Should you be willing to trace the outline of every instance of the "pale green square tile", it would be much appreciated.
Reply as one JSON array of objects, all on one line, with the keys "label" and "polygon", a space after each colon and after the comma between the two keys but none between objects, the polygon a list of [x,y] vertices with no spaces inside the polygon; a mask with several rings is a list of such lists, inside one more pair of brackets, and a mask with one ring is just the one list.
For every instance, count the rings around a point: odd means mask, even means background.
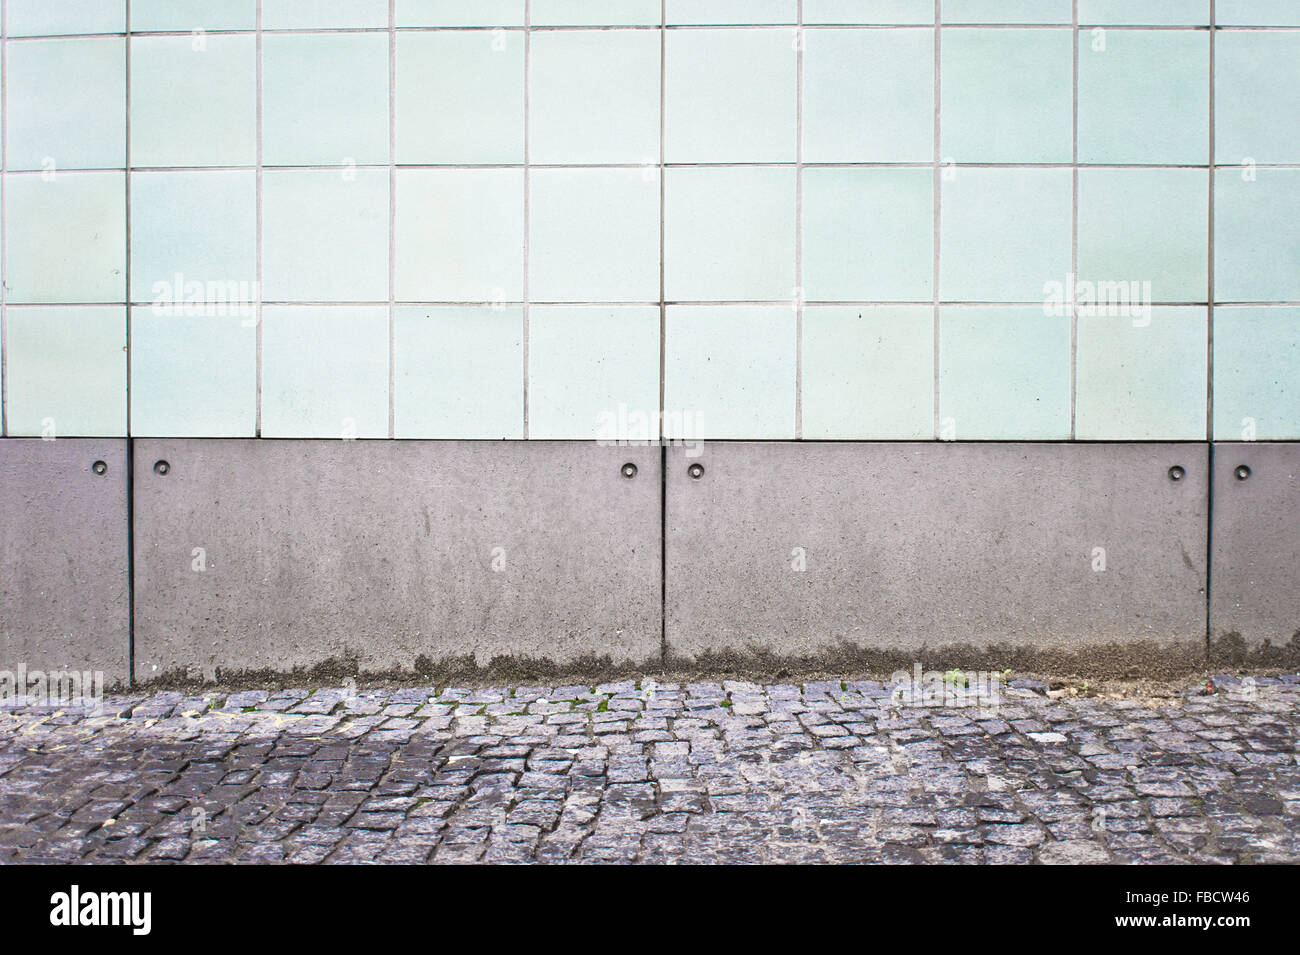
[{"label": "pale green square tile", "polygon": [[279,34],[263,36],[263,162],[268,165],[375,164],[389,161],[389,94],[388,35],[379,33],[339,34]]},{"label": "pale green square tile", "polygon": [[1202,302],[1208,299],[1208,169],[1082,169],[1079,174],[1079,214],[1078,269],[1080,281],[1135,283],[1143,288],[1150,282],[1148,302]]},{"label": "pale green square tile", "polygon": [[1216,36],[1215,69],[1216,94],[1215,109],[1216,162],[1300,163],[1300,57],[1300,31],[1225,31]]},{"label": "pale green square tile", "polygon": [[343,302],[388,301],[389,200],[387,170],[268,170],[263,173],[262,290],[266,301]]},{"label": "pale green square tile", "polygon": [[408,164],[433,164],[522,163],[524,156],[524,38],[522,32],[496,35],[489,31],[399,33],[396,42],[395,128],[397,162]]},{"label": "pale green square tile", "polygon": [[530,23],[534,26],[602,25],[607,26],[632,25],[659,25],[661,21],[661,0],[531,0]]},{"label": "pale green square tile", "polygon": [[25,308],[6,308],[6,417],[9,436],[123,436],[126,432],[126,329],[124,306]]},{"label": "pale green square tile", "polygon": [[396,23],[397,27],[476,26],[496,27],[521,26],[525,23],[525,0],[428,0],[396,0]]},{"label": "pale green square tile", "polygon": [[257,13],[257,0],[131,0],[131,28],[133,32],[216,30],[251,30],[256,27]]},{"label": "pale green square tile", "polygon": [[1236,169],[1223,169],[1216,172],[1215,193],[1215,300],[1226,302],[1300,302],[1300,173],[1299,169],[1260,169],[1254,172]]},{"label": "pale green square tile", "polygon": [[1024,29],[955,29],[942,31],[941,150],[945,161],[1011,163],[1070,162],[1072,154],[1072,32],[1064,30]]},{"label": "pale green square tile", "polygon": [[1046,316],[1042,307],[949,307],[941,309],[939,371],[940,433],[942,438],[961,440],[1057,440],[1070,438],[1070,316]]},{"label": "pale green square tile", "polygon": [[932,24],[935,19],[935,0],[803,0],[803,23],[808,24]]},{"label": "pale green square tile", "polygon": [[781,306],[668,306],[666,313],[665,402],[664,415],[665,437],[688,439],[791,439],[795,437],[796,313],[792,308]]},{"label": "pale green square tile", "polygon": [[1217,0],[1215,10],[1215,22],[1221,26],[1300,26],[1300,6],[1293,0]]},{"label": "pale green square tile", "polygon": [[634,163],[659,164],[661,39],[657,31],[641,30],[577,31],[542,31],[532,35],[530,57],[530,161],[543,164],[588,163]]},{"label": "pale green square tile", "polygon": [[523,171],[518,169],[398,170],[395,230],[397,300],[420,302],[512,302],[522,300],[524,271],[524,200]]},{"label": "pale green square tile", "polygon": [[803,283],[807,301],[930,301],[933,297],[933,218],[934,176],[929,168],[816,168],[803,170]]},{"label": "pale green square tile", "polygon": [[132,39],[131,99],[131,139],[132,163],[137,166],[250,165],[256,163],[256,39],[252,36],[219,36],[205,36],[199,44],[191,37],[136,37]]},{"label": "pale green square tile", "polygon": [[125,160],[125,39],[105,37],[39,40],[9,43],[6,55],[6,155],[9,170],[52,170],[123,167]]},{"label": "pale green square tile", "polygon": [[1042,302],[1047,282],[1064,282],[1071,266],[1072,173],[1067,169],[961,169],[955,170],[955,177],[942,183],[940,270],[940,293],[943,300],[983,302]]},{"label": "pale green square tile", "polygon": [[529,312],[529,437],[534,439],[619,440],[658,438],[657,427],[650,433],[620,434],[616,422],[638,415],[649,423],[658,408],[660,321],[659,307],[575,307],[534,307]]},{"label": "pale green square tile", "polygon": [[263,437],[380,438],[388,437],[389,316],[386,306],[266,306],[262,314],[262,433]]},{"label": "pale green square tile", "polygon": [[402,438],[459,439],[523,439],[523,311],[521,307],[400,307],[395,309],[395,388],[394,397],[395,437]]},{"label": "pale green square tile", "polygon": [[[236,302],[256,302],[257,267],[257,210],[256,171],[140,171],[132,174],[131,259],[131,299],[135,302],[183,302],[194,298],[189,285],[195,281],[206,287],[231,292]],[[206,291],[201,301],[211,300]]]},{"label": "pale green square tile", "polygon": [[779,301],[795,299],[795,170],[786,168],[678,168],[667,170],[665,185],[665,286],[669,301]]},{"label": "pale green square tile", "polygon": [[1214,313],[1214,440],[1300,440],[1300,377],[1296,370],[1300,365],[1300,309],[1292,307],[1218,307]]},{"label": "pale green square tile", "polygon": [[126,238],[125,215],[125,173],[118,172],[61,173],[48,182],[42,175],[9,175],[5,177],[6,284],[9,303],[89,303],[125,302]]},{"label": "pale green square tile", "polygon": [[1203,164],[1208,161],[1209,107],[1209,40],[1206,31],[1106,30],[1101,33],[1082,32],[1079,39],[1079,160],[1086,163]]},{"label": "pale green square tile", "polygon": [[1072,0],[942,0],[942,18],[944,23],[969,24],[1070,24],[1072,20]]},{"label": "pale green square tile", "polygon": [[802,352],[802,417],[804,439],[873,440],[904,440],[934,437],[934,335],[933,308],[917,306],[810,306],[804,310]]},{"label": "pale green square tile", "polygon": [[262,26],[263,30],[329,28],[384,28],[388,26],[389,0],[331,0],[327,4],[316,0],[260,0],[262,11]]},{"label": "pale green square tile", "polygon": [[1078,6],[1079,22],[1083,25],[1209,25],[1210,0],[1079,0]]},{"label": "pale green square tile", "polygon": [[796,120],[797,54],[789,30],[699,30],[669,31],[666,40],[666,111],[665,140],[666,160],[671,163],[751,162],[790,162],[796,160],[797,144]]},{"label": "pale green square tile", "polygon": [[1076,392],[1076,437],[1080,440],[1117,441],[1144,440],[1206,440],[1207,344],[1207,309],[1163,306],[1137,318],[1124,315],[1081,314],[1078,321]]},{"label": "pale green square tile", "polygon": [[131,316],[131,434],[143,437],[254,437],[256,433],[257,364],[257,334],[255,312],[250,318],[236,314],[183,314],[146,307],[134,307]]},{"label": "pale green square tile", "polygon": [[639,169],[539,169],[531,171],[529,236],[529,295],[533,302],[651,302],[659,299],[659,182]]},{"label": "pale green square tile", "polygon": [[126,0],[5,0],[6,34],[11,37],[115,33],[125,32]]},{"label": "pale green square tile", "polygon": [[797,24],[797,0],[666,0],[666,22],[671,25],[677,24]]},{"label": "pale green square tile", "polygon": [[934,154],[934,31],[930,29],[908,30],[810,30],[805,37],[802,130],[805,162],[931,162]]}]

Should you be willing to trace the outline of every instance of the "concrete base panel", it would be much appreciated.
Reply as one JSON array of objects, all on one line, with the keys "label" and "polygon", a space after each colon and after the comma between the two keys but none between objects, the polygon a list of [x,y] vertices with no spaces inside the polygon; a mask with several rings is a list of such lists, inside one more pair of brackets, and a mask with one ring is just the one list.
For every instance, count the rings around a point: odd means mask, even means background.
[{"label": "concrete base panel", "polygon": [[0,669],[16,675],[23,667],[31,677],[34,671],[101,671],[107,687],[127,681],[130,644],[126,441],[121,439],[9,439],[0,440]]},{"label": "concrete base panel", "polygon": [[833,667],[909,668],[914,661],[935,666],[1034,667],[1102,675],[1153,675],[1194,668],[1205,660],[1208,488],[1207,444],[1106,444],[713,443],[694,459],[681,448],[669,449],[666,482],[666,640],[669,656],[727,667],[756,657]]},{"label": "concrete base panel", "polygon": [[217,677],[297,671],[424,674],[452,659],[483,667],[498,657],[533,662],[539,670],[578,663],[645,664],[661,655],[661,451],[657,448],[605,448],[590,442],[387,442],[294,440],[137,440],[135,446],[136,679]]},{"label": "concrete base panel", "polygon": [[1212,654],[1217,662],[1268,665],[1300,665],[1300,443],[1219,443],[1214,446],[1214,491],[1210,629]]}]

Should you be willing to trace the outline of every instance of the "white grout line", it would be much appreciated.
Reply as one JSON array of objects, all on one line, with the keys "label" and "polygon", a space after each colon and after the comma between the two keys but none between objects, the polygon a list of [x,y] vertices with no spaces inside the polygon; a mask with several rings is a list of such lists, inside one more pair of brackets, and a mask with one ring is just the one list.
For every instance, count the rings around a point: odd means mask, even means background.
[{"label": "white grout line", "polygon": [[795,248],[795,345],[795,415],[794,436],[797,441],[803,438],[803,344],[804,322],[803,251],[803,135],[804,53],[805,35],[803,31],[803,0],[798,0],[797,6],[796,49],[796,139]]},{"label": "white grout line", "polygon": [[263,310],[264,306],[263,271],[263,216],[264,196],[263,173],[263,63],[262,0],[257,0],[255,44],[256,52],[256,97],[255,120],[256,164],[256,277],[257,299],[255,319],[255,378],[256,386],[254,436],[260,438],[262,434],[263,400]]},{"label": "white grout line", "polygon": [[[653,308],[661,304],[660,300],[642,301],[534,300],[527,304],[538,307],[594,308],[629,307]],[[662,304],[672,307],[790,307],[790,300],[684,300],[665,299]],[[924,308],[933,304],[932,300],[810,300],[805,303],[808,307],[911,307]],[[277,307],[386,307],[388,300],[264,300],[263,305]],[[488,302],[480,300],[411,300],[397,299],[397,306],[426,307],[488,307],[494,304],[506,307],[523,307],[523,300]],[[119,300],[90,302],[42,302],[36,303],[10,302],[10,307],[29,309],[47,309],[92,306],[115,306],[148,307],[155,304],[150,300],[125,302]],[[1041,307],[1041,300],[1001,301],[950,300],[940,299],[938,304],[946,308]],[[1217,301],[1216,306],[1273,308],[1278,307],[1300,307],[1300,301]],[[1152,301],[1152,307],[1173,308],[1204,308],[1209,304],[1206,300],[1188,301]]]},{"label": "white grout line", "polygon": [[[124,299],[129,302],[132,296],[131,282],[132,262],[132,225],[131,120],[131,66],[132,62],[131,19],[131,0],[127,0],[124,12],[126,32],[123,39],[124,49],[124,163],[122,171],[124,190],[124,254],[123,275]],[[128,440],[131,435],[132,407],[132,309],[128,303],[124,309],[125,337],[125,412],[124,435]]]},{"label": "white grout line", "polygon": [[8,344],[7,337],[7,253],[6,238],[7,226],[6,211],[8,192],[7,149],[7,124],[8,120],[7,97],[8,84],[7,69],[7,0],[0,0],[0,438],[7,435]]},{"label": "white grout line", "polygon": [[[1070,273],[1077,281],[1079,256],[1079,111],[1080,33],[1078,21],[1078,0],[1072,0],[1072,186],[1071,237],[1071,264]],[[1078,367],[1079,313],[1076,295],[1075,300],[1070,303],[1070,357],[1069,361],[1070,391],[1070,440],[1077,440]]]},{"label": "white grout line", "polygon": [[523,246],[522,313],[523,439],[528,440],[530,425],[529,363],[530,359],[530,288],[529,275],[530,265],[531,191],[530,187],[531,131],[530,113],[531,109],[531,0],[525,0],[524,11],[524,58],[523,113],[524,138],[523,189]]},{"label": "white grout line", "polygon": [[[796,21],[740,24],[692,24],[534,25],[527,27],[528,32],[582,31],[586,32],[633,31],[782,30],[789,30],[797,25]],[[204,31],[207,36],[248,36],[260,31],[263,35],[327,35],[345,33],[388,33],[388,27],[334,27],[327,28],[210,29]],[[1159,31],[1204,32],[1210,29],[1209,24],[1116,24],[1115,23],[1079,22],[1080,30],[1103,28],[1108,31],[1147,32]],[[1073,26],[1069,20],[1058,23],[971,23],[943,22],[944,29],[983,30],[1069,30]],[[933,24],[929,21],[922,23],[804,23],[805,29],[883,31],[933,28]],[[452,33],[504,31],[518,33],[526,32],[523,25],[489,26],[396,26],[396,33]],[[10,42],[20,43],[73,38],[120,38],[126,35],[122,31],[92,33],[50,34],[8,37]],[[1218,24],[1214,29],[1226,32],[1300,32],[1300,25],[1228,25]],[[161,30],[139,30],[134,35],[153,37],[190,37],[191,31]]]},{"label": "white grout line", "polygon": [[[934,162],[802,162],[803,169],[929,169]],[[1003,163],[954,161],[952,167],[958,169],[1047,170],[1074,168],[1072,163]],[[801,164],[790,162],[765,162],[665,163],[668,169],[795,168]],[[1078,168],[1105,170],[1135,170],[1208,169],[1208,163],[1190,164],[1093,163],[1081,161]],[[188,172],[253,171],[260,167],[255,163],[246,165],[132,166],[132,172]],[[524,163],[470,164],[432,164],[396,163],[397,169],[435,170],[524,169]],[[644,169],[645,163],[590,163],[556,164],[529,163],[528,169]],[[281,171],[339,171],[341,163],[310,165],[265,164],[260,168]],[[122,167],[59,168],[59,176],[122,171]],[[1255,167],[1261,169],[1300,170],[1300,163],[1278,163],[1256,162]],[[386,171],[390,163],[354,163],[349,166],[356,169]],[[10,169],[7,174],[12,177],[33,176],[43,173],[38,169]],[[1218,163],[1213,167],[1219,170],[1240,168],[1240,163]]]},{"label": "white grout line", "polygon": [[1207,188],[1208,198],[1207,229],[1207,287],[1206,292],[1208,301],[1206,317],[1207,334],[1206,395],[1206,440],[1214,440],[1214,365],[1215,275],[1215,226],[1216,96],[1216,58],[1215,41],[1216,0],[1210,0],[1209,16],[1211,27],[1209,35],[1209,86],[1208,95],[1209,117],[1207,162],[1209,167]]},{"label": "white grout line", "polygon": [[934,0],[933,95],[934,116],[932,153],[933,183],[932,316],[933,360],[933,436],[937,441],[941,436],[941,382],[940,259],[941,249],[942,155],[940,99],[941,93],[941,0]]},{"label": "white grout line", "polygon": [[667,33],[663,28],[667,19],[667,0],[661,0],[659,115],[659,148],[658,152],[659,204],[659,288],[660,294],[659,311],[660,317],[659,340],[659,372],[658,431],[661,444],[666,437],[664,430],[664,417],[666,409],[666,360],[667,356],[666,293],[666,82]]},{"label": "white grout line", "polygon": [[395,341],[396,291],[396,244],[395,233],[396,211],[396,138],[395,121],[396,77],[396,0],[389,0],[388,6],[389,108],[389,144],[388,185],[389,195],[388,248],[388,438],[395,438],[396,345]]}]

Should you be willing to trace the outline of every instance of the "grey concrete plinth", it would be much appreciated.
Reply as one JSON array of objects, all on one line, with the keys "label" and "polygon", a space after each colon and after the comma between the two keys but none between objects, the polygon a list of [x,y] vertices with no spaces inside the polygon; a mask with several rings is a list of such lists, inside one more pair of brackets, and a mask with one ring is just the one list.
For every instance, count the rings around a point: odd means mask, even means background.
[{"label": "grey concrete plinth", "polygon": [[1214,447],[1214,491],[1210,629],[1213,655],[1223,662],[1300,664],[1300,443],[1216,443]]},{"label": "grey concrete plinth", "polygon": [[129,634],[126,440],[62,438],[54,441],[8,438],[0,440],[0,669],[10,672],[101,671],[107,686],[128,680]]},{"label": "grey concrete plinth", "polygon": [[[1099,674],[1154,674],[1193,667],[1204,661],[1209,446],[1202,444],[1112,444],[712,443],[695,459],[678,447],[668,451],[665,637],[669,655],[723,665],[761,656],[833,666],[1030,666]],[[688,472],[693,463],[704,469],[697,479]]]},{"label": "grey concrete plinth", "polygon": [[[659,448],[605,448],[590,442],[231,440],[138,440],[135,450],[136,678],[307,670],[419,673],[450,659],[485,665],[499,657],[530,661],[541,667],[604,659],[621,666],[659,660],[661,649],[661,453]],[[636,465],[634,477],[623,476],[624,463]]]}]

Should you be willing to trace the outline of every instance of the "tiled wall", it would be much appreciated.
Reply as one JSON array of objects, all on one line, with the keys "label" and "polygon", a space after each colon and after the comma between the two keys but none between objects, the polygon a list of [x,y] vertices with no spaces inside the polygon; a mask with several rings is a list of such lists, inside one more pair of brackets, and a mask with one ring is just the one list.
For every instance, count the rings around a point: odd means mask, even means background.
[{"label": "tiled wall", "polygon": [[[5,0],[3,56],[3,434],[74,435],[589,439],[663,411],[667,435],[712,438],[1105,440],[1300,439],[1300,1],[1272,0],[130,0]],[[1077,283],[1129,283],[1145,308],[1115,314],[1073,303]]]}]

